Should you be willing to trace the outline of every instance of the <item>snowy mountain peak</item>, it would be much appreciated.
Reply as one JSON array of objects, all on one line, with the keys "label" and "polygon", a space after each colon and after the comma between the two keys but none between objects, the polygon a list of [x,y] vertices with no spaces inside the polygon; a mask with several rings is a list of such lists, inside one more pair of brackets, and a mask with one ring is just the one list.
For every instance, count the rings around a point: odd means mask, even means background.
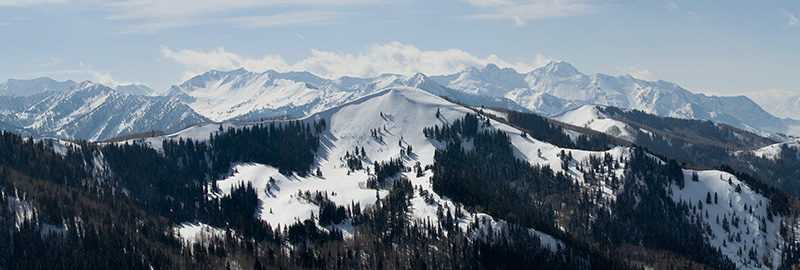
[{"label": "snowy mountain peak", "polygon": [[231,71],[225,71],[211,70],[202,74],[193,77],[180,85],[185,87],[181,88],[184,90],[191,88],[201,88],[205,87],[208,81],[220,80],[226,78],[234,76],[239,76],[250,75],[253,74],[243,69],[239,69]]},{"label": "snowy mountain peak", "polygon": [[584,75],[578,71],[575,67],[568,63],[563,61],[552,61],[545,66],[538,68],[533,72],[540,71],[537,73],[544,74],[548,74],[552,76],[563,77],[571,77],[577,75]]},{"label": "snowy mountain peak", "polygon": [[139,84],[129,84],[127,85],[121,85],[117,86],[114,90],[120,93],[125,93],[134,95],[147,96],[154,96],[157,94],[155,90],[145,85]]},{"label": "snowy mountain peak", "polygon": [[79,83],[68,92],[74,92],[95,91],[112,91],[114,90],[104,85],[96,83],[89,81],[84,81]]},{"label": "snowy mountain peak", "polygon": [[481,71],[481,73],[488,74],[496,74],[500,72],[500,68],[496,65],[492,63],[488,63]]},{"label": "snowy mountain peak", "polygon": [[492,63],[489,63],[482,69],[480,71],[483,75],[484,76],[492,78],[505,77],[511,76],[518,75],[517,71],[511,68],[500,68],[496,65]]},{"label": "snowy mountain peak", "polygon": [[70,80],[59,82],[47,77],[41,77],[35,79],[25,80],[13,79],[9,79],[5,82],[0,84],[0,96],[30,96],[50,91],[53,92],[61,92],[69,89],[76,85],[75,81]]}]

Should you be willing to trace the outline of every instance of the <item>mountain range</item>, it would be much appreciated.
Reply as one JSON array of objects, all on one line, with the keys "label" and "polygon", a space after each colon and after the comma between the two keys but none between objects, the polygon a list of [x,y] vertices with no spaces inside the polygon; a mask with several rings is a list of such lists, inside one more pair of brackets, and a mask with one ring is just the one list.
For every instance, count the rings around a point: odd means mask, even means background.
[{"label": "mountain range", "polygon": [[[0,121],[5,129],[35,136],[66,139],[102,140],[149,131],[159,131],[174,132],[196,123],[209,121],[206,118],[196,113],[186,105],[178,101],[163,97],[144,96],[117,91],[102,85],[89,82],[75,83],[69,81],[59,84],[45,78],[30,81],[35,84],[18,83],[12,87],[3,88],[12,93],[23,93],[27,89],[33,89],[36,94],[29,96],[0,96],[0,104],[4,105],[0,112]],[[49,86],[43,90],[39,86]],[[55,85],[61,87],[48,87]]]},{"label": "mountain range", "polygon": [[[142,85],[128,85],[91,93],[101,95],[112,95],[111,99],[82,95],[66,95],[63,93],[79,91],[82,85],[71,81],[59,82],[46,78],[30,80],[10,80],[0,85],[0,123],[7,127],[43,136],[71,139],[105,140],[115,137],[156,130],[175,132],[186,126],[200,122],[237,120],[246,121],[285,116],[296,118],[303,117],[389,87],[413,87],[466,104],[511,109],[553,117],[586,105],[599,105],[638,110],[659,116],[689,119],[709,120],[765,135],[787,134],[800,136],[800,121],[771,115],[754,102],[744,96],[722,97],[692,93],[673,83],[662,81],[645,81],[628,76],[585,75],[567,62],[554,62],[526,73],[490,64],[482,68],[471,67],[451,75],[429,76],[420,73],[410,76],[387,74],[371,78],[344,77],[336,79],[322,78],[307,72],[294,72],[282,73],[271,71],[257,73],[239,69],[225,72],[213,70],[192,78],[180,85],[173,86],[162,96],[155,96],[156,91]],[[131,109],[114,116],[93,110],[114,107]],[[170,115],[171,124],[158,120]],[[78,131],[75,124],[91,131]],[[41,104],[49,104],[53,109],[44,109]],[[788,103],[780,106],[789,107],[796,105]],[[72,113],[92,115],[83,117]]]},{"label": "mountain range", "polygon": [[[99,144],[53,140],[25,140],[14,134],[0,133],[0,172],[10,184],[0,185],[0,201],[9,203],[0,209],[0,243],[15,242],[0,254],[0,262],[15,266],[64,262],[94,266],[105,264],[126,268],[221,268],[231,265],[242,268],[377,268],[381,265],[398,268],[527,268],[535,265],[550,269],[660,269],[678,266],[724,269],[772,269],[794,265],[798,257],[796,199],[727,167],[695,170],[657,152],[615,143],[603,134],[555,124],[537,114],[459,104],[416,87],[387,87],[296,120],[234,121],[198,124],[172,134]],[[680,122],[668,139],[677,144],[678,140],[741,147],[760,146],[771,142],[735,128],[706,121],[664,118],[612,107],[582,106],[580,111],[599,119],[611,118],[656,137],[665,128],[657,119]],[[61,94],[95,91],[112,92],[100,86],[85,84]],[[40,259],[33,254],[51,254]]]},{"label": "mountain range", "polygon": [[[25,267],[37,262],[47,266],[65,262],[136,268],[221,268],[230,265],[243,268],[370,268],[384,263],[407,268],[523,268],[537,263],[546,268],[585,269],[669,268],[680,265],[725,269],[775,269],[800,263],[797,196],[800,192],[797,143],[772,140],[746,130],[768,134],[763,128],[792,124],[790,120],[773,117],[744,97],[707,97],[689,92],[671,83],[642,81],[629,76],[583,75],[567,63],[555,62],[526,74],[490,65],[444,76],[386,74],[373,78],[325,79],[306,72],[208,71],[160,95],[140,84],[113,89],[93,82],[57,82],[46,78],[5,83],[0,98],[0,128],[16,133],[0,132],[0,203],[0,243],[16,243],[0,246],[0,265]],[[752,111],[750,116],[726,108],[735,106]],[[29,254],[54,254],[42,259]]]}]

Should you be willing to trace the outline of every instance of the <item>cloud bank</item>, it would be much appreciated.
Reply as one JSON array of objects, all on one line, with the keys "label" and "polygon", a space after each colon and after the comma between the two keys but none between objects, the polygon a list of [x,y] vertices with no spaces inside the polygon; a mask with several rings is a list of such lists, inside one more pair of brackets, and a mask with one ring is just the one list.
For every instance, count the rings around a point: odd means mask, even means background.
[{"label": "cloud bank", "polygon": [[372,77],[387,73],[406,75],[412,75],[419,72],[429,75],[453,74],[469,67],[482,67],[490,63],[503,67],[513,68],[520,72],[527,72],[548,63],[553,60],[538,53],[532,61],[525,62],[521,61],[513,63],[504,60],[495,55],[490,55],[484,58],[478,57],[461,50],[453,49],[438,51],[423,51],[412,45],[403,44],[399,42],[392,42],[384,44],[377,44],[370,46],[364,51],[358,54],[317,50],[312,50],[310,56],[293,63],[288,63],[279,55],[268,55],[261,58],[250,58],[227,51],[222,47],[206,52],[186,49],[175,51],[165,46],[161,47],[162,57],[172,60],[185,66],[187,70],[184,74],[184,80],[212,69],[224,71],[240,68],[256,72],[271,70],[282,72],[293,71],[308,71],[318,76],[333,79],[345,76],[358,77]]}]

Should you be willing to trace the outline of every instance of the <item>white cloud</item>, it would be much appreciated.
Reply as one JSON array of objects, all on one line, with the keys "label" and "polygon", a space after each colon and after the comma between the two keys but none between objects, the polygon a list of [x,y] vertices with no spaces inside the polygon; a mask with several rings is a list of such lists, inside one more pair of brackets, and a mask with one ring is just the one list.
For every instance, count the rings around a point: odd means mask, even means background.
[{"label": "white cloud", "polygon": [[799,95],[797,92],[781,89],[768,89],[770,90],[756,91],[746,92],[740,94],[746,96],[762,106],[769,105],[775,103],[779,103],[785,100]]},{"label": "white cloud", "polygon": [[630,75],[635,78],[642,80],[651,81],[656,80],[656,76],[653,73],[646,69],[641,69],[636,67],[630,66],[626,67],[617,67],[618,70],[624,74]]},{"label": "white cloud", "polygon": [[596,11],[599,7],[582,0],[466,0],[469,4],[488,10],[485,12],[469,16],[468,18],[490,20],[512,20],[516,26],[524,26],[528,20],[546,19],[564,17],[579,16],[589,14]]},{"label": "white cloud", "polygon": [[[746,92],[741,94],[749,98],[755,102],[765,110],[778,117],[798,119],[798,112],[800,112],[796,104],[800,99],[800,92],[796,91],[791,91],[783,89],[771,89],[767,90]],[[800,129],[800,127],[793,127],[796,129]]]},{"label": "white cloud", "polygon": [[164,57],[185,65],[188,69],[184,76],[192,76],[212,69],[221,70],[232,70],[241,67],[254,72],[262,72],[268,70],[275,70],[280,72],[295,71],[307,71],[322,77],[334,79],[344,76],[361,77],[372,77],[387,73],[410,75],[420,72],[429,75],[451,74],[473,66],[482,67],[490,63],[495,64],[500,67],[511,67],[520,72],[526,72],[545,65],[552,60],[540,54],[536,55],[534,60],[529,62],[519,61],[515,63],[507,62],[495,55],[491,55],[484,58],[477,57],[461,50],[453,49],[438,51],[423,51],[412,45],[408,45],[397,42],[372,45],[363,52],[357,54],[316,50],[311,50],[311,56],[291,64],[287,63],[280,55],[267,55],[260,59],[245,57],[227,51],[221,47],[209,52],[190,50],[173,51],[163,46],[161,50]]},{"label": "white cloud", "polygon": [[90,80],[97,83],[107,86],[111,88],[115,88],[120,85],[138,84],[139,83],[132,82],[120,81],[112,77],[108,71],[103,71],[94,69],[91,65],[80,63],[82,69],[77,71],[78,73],[82,73],[89,76]]},{"label": "white cloud", "polygon": [[[131,23],[122,33],[155,33],[161,30],[194,26],[216,24],[227,24],[247,28],[260,28],[291,25],[303,25],[327,23],[344,17],[344,14],[326,11],[310,10],[313,6],[315,10],[324,7],[351,6],[378,2],[384,0],[343,0],[339,1],[323,0],[275,0],[271,1],[249,0],[228,1],[210,0],[124,0],[106,5],[111,14],[105,18],[112,20],[125,21]],[[245,16],[241,14],[254,12],[272,14],[263,16]]]},{"label": "white cloud", "polygon": [[679,10],[680,8],[676,3],[672,1],[666,0],[664,4],[667,9],[671,11]]},{"label": "white cloud", "polygon": [[189,70],[184,73],[184,80],[206,71],[213,69],[225,71],[240,68],[244,68],[248,70],[255,71],[275,70],[282,71],[288,71],[291,67],[278,55],[269,55],[259,59],[255,59],[244,57],[238,55],[227,51],[222,47],[217,48],[215,51],[205,52],[190,50],[173,51],[162,45],[161,50],[162,54],[165,58],[173,60],[186,66]]},{"label": "white cloud", "polygon": [[784,10],[784,14],[789,18],[789,23],[788,21],[789,26],[794,27],[800,27],[800,20],[793,14],[789,12]]}]

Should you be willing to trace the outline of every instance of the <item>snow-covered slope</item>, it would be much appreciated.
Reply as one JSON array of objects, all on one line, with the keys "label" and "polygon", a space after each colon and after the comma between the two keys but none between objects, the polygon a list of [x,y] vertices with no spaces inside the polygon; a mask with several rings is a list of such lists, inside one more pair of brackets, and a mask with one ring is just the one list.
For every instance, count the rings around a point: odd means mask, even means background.
[{"label": "snow-covered slope", "polygon": [[62,82],[59,82],[47,77],[35,78],[37,79],[26,80],[10,79],[3,83],[0,83],[0,96],[29,96],[46,92],[61,92],[73,88],[77,83],[70,80]]},{"label": "snow-covered slope", "polygon": [[[319,167],[324,177],[309,176],[305,177],[281,175],[276,168],[261,164],[238,164],[233,167],[234,174],[218,182],[223,194],[230,192],[231,186],[250,181],[257,189],[263,208],[256,214],[271,224],[289,224],[319,214],[319,207],[298,196],[298,192],[315,191],[327,192],[333,202],[339,205],[358,203],[363,207],[374,204],[378,196],[386,196],[387,190],[377,191],[366,187],[367,179],[371,176],[365,171],[351,171],[345,166],[344,157],[362,147],[367,156],[360,158],[368,167],[375,162],[381,162],[400,157],[408,167],[412,166],[418,161],[422,167],[433,164],[434,152],[444,144],[424,137],[422,131],[424,127],[447,124],[474,111],[418,89],[400,87],[382,90],[334,108],[307,117],[303,121],[325,119],[330,127],[322,135],[320,148],[314,170]],[[420,186],[436,201],[428,204],[421,193],[415,193],[411,214],[415,219],[437,221],[437,210],[439,206],[455,211],[455,203],[434,193],[430,181],[431,172],[427,171],[419,177],[413,172],[402,173],[415,187]],[[547,163],[559,169],[561,163],[556,157],[560,150],[554,146],[521,137],[521,132],[510,127],[498,124],[496,128],[518,135],[511,136],[520,149],[519,157],[537,162]],[[193,127],[164,137],[175,139],[179,138],[201,140],[208,140],[208,134],[218,131],[219,124],[207,124]],[[485,214],[478,213],[474,216],[467,215],[459,219],[460,226],[465,229],[477,218],[489,223],[496,228],[501,222]],[[163,138],[157,137],[143,140],[158,149]],[[233,122],[222,123],[223,128],[244,126],[249,124]],[[545,244],[555,247],[555,240],[541,233]],[[339,224],[340,228],[347,232],[352,232],[349,224]],[[411,155],[401,155],[410,145],[414,149]],[[377,137],[373,136],[371,130],[377,130]],[[435,116],[438,109],[441,114],[439,118]],[[536,154],[541,148],[542,156]]]},{"label": "snow-covered slope", "polygon": [[[768,159],[775,159],[779,157],[782,153],[783,147],[788,147],[796,149],[800,149],[800,139],[796,138],[790,141],[781,142],[770,145],[750,151],[757,157],[762,157]],[[800,157],[797,158],[800,159]]]},{"label": "snow-covered slope", "polygon": [[[782,217],[773,217],[767,213],[768,199],[754,191],[748,186],[729,173],[711,170],[707,171],[698,171],[684,170],[684,174],[686,186],[682,189],[673,184],[672,189],[672,197],[675,202],[684,202],[692,208],[693,220],[699,220],[706,228],[706,237],[713,247],[717,247],[741,269],[768,269],[767,264],[776,267],[781,257],[781,247],[785,241],[779,234]],[[691,180],[695,173],[698,181]]]},{"label": "snow-covered slope", "polygon": [[621,138],[633,142],[635,141],[634,133],[628,125],[620,121],[614,119],[602,112],[598,111],[596,105],[585,105],[575,109],[571,110],[552,118],[564,123],[587,128],[613,136],[614,137]]},{"label": "snow-covered slope", "polygon": [[190,125],[208,120],[193,112],[188,106],[176,101],[166,99],[162,97],[146,97],[128,94],[122,94],[102,85],[87,82],[83,82],[69,90],[46,95],[37,101],[7,113],[4,117],[9,124],[30,130],[41,136],[71,139],[103,140],[123,135],[127,135],[156,130],[161,130],[169,132],[180,130]]},{"label": "snow-covered slope", "polygon": [[[256,188],[262,207],[255,215],[273,224],[289,224],[319,215],[320,208],[302,195],[306,193],[323,192],[337,205],[351,205],[356,202],[363,207],[375,204],[377,197],[386,195],[387,191],[366,188],[366,183],[371,174],[363,170],[352,171],[345,165],[344,157],[362,147],[366,155],[359,158],[367,165],[399,157],[409,167],[418,162],[423,167],[434,163],[434,152],[444,147],[443,143],[424,137],[421,131],[425,127],[448,124],[473,111],[418,89],[406,88],[391,88],[374,93],[331,109],[314,114],[299,121],[311,121],[323,119],[328,123],[328,129],[321,134],[321,147],[311,171],[321,170],[322,177],[313,176],[281,175],[276,168],[263,164],[247,163],[234,165],[232,174],[217,182],[223,195],[229,193],[232,186],[250,182]],[[706,194],[717,195],[717,202],[695,211],[687,219],[698,219],[709,227],[705,233],[711,246],[717,248],[741,268],[764,268],[764,259],[780,263],[780,247],[783,241],[777,233],[782,217],[776,216],[770,221],[762,221],[766,216],[766,199],[728,173],[711,170],[698,172],[700,182],[692,182],[693,170],[684,170],[686,187],[670,186],[672,199],[677,202],[690,202],[694,207],[699,199],[705,204]],[[495,121],[491,126],[482,128],[504,131],[509,135],[516,157],[534,164],[547,165],[555,171],[564,171],[583,187],[590,189],[598,188],[603,198],[613,202],[625,187],[615,187],[610,182],[586,183],[581,176],[590,156],[610,155],[613,160],[628,160],[632,150],[625,147],[617,147],[607,151],[589,151],[561,148],[522,135],[522,131]],[[427,202],[423,192],[415,191],[410,212],[414,220],[420,221],[431,220],[435,225],[437,208],[454,209],[458,204],[433,192],[430,180],[432,172],[427,170],[419,177],[413,172],[402,173],[416,187],[431,195]],[[219,123],[195,126],[167,136],[141,140],[158,149],[163,138],[191,138],[197,140],[208,140],[208,134],[219,131]],[[486,218],[495,226],[504,222],[479,213],[468,214],[458,219],[460,226],[466,231],[475,218]],[[716,214],[733,222],[734,214],[739,223],[728,228],[734,242],[728,240],[729,235],[721,223],[715,223]],[[756,259],[741,255],[738,249],[746,247],[759,253]],[[619,168],[606,172],[614,175],[613,179],[620,179],[625,172],[624,163]],[[348,234],[353,232],[352,224],[346,222],[334,226]],[[575,160],[564,164],[559,154],[567,150]],[[250,124],[238,122],[225,122],[222,127],[242,127]],[[180,229],[208,226],[201,224],[183,224]],[[597,114],[588,107],[573,113]],[[554,239],[540,233],[546,243],[557,243]],[[411,155],[400,154],[410,146],[414,147]],[[439,110],[440,118],[435,116]]]},{"label": "snow-covered slope", "polygon": [[121,93],[125,93],[135,95],[148,96],[152,96],[156,95],[156,91],[145,85],[139,84],[130,84],[126,85],[121,85],[117,86],[114,90],[117,92]]}]

